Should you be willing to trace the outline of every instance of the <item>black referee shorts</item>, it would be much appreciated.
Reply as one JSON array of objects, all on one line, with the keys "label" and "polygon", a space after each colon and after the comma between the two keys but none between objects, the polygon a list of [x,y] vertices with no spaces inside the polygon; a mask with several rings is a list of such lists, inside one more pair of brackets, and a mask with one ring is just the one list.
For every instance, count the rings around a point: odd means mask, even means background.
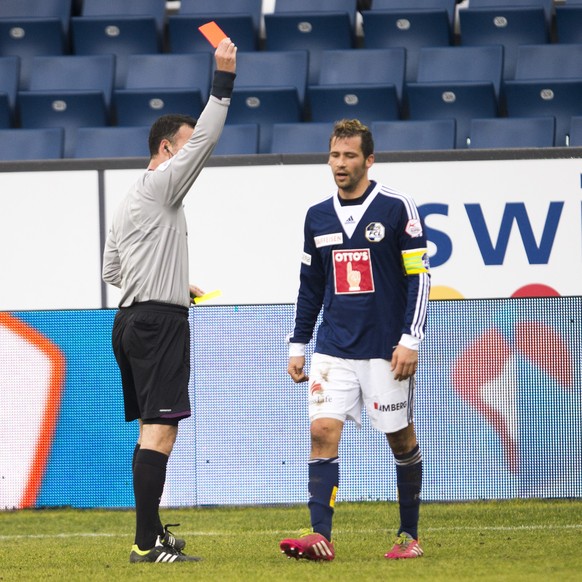
[{"label": "black referee shorts", "polygon": [[188,309],[182,306],[150,301],[119,309],[114,321],[112,336],[113,351],[120,369],[123,389],[126,421],[132,421],[138,418],[150,422],[157,420],[164,424],[171,424],[191,415],[188,387],[190,372],[190,333],[188,321]]}]

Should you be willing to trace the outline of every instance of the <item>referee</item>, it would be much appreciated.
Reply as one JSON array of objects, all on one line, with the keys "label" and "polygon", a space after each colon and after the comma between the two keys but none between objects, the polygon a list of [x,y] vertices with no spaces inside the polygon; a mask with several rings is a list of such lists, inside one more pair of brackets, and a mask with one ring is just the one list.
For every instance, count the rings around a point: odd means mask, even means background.
[{"label": "referee", "polygon": [[174,537],[160,521],[159,506],[165,482],[167,463],[176,439],[179,421],[191,415],[188,388],[190,369],[190,342],[188,312],[192,296],[203,294],[198,288],[189,284],[187,233],[183,201],[211,154],[222,132],[236,75],[236,47],[228,38],[221,41],[215,52],[216,68],[209,100],[198,121],[188,115],[163,115],[152,125],[149,136],[150,161],[146,171],[129,190],[116,212],[106,241],[103,263],[103,280],[121,289],[120,308],[115,318],[112,335],[113,350],[121,373],[126,421],[139,420],[140,432],[133,459],[133,481],[136,509],[136,526],[135,541],[130,554],[130,562],[179,562],[200,560],[182,553],[186,541]]}]

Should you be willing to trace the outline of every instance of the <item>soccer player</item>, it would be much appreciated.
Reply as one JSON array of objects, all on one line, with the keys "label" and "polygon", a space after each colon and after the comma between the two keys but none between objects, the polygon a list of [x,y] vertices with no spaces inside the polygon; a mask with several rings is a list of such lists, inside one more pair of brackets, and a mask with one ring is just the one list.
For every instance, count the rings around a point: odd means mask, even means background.
[{"label": "soccer player", "polygon": [[[400,524],[393,547],[384,555],[387,559],[415,558],[424,554],[417,539],[422,472],[422,459],[413,424],[413,397],[419,345],[424,336],[430,284],[427,244],[423,224],[415,204],[410,197],[369,179],[368,172],[374,162],[373,138],[369,129],[357,120],[343,120],[336,123],[331,136],[328,162],[338,189],[332,196],[308,209],[304,229],[304,245],[294,329],[289,339],[288,373],[296,383],[308,381],[311,451],[308,469],[309,507],[312,531],[301,537],[284,539],[280,544],[281,551],[290,557],[314,560],[334,560],[335,554],[332,539],[332,520],[339,481],[339,444],[345,420],[355,421],[359,427],[363,404],[374,428],[385,434],[395,459],[400,516]],[[319,328],[309,378],[305,371],[305,345],[311,340],[318,315],[323,305],[323,319]]]},{"label": "soccer player", "polygon": [[227,38],[217,46],[215,53],[216,68],[209,100],[198,121],[186,115],[164,115],[153,124],[149,136],[150,160],[147,170],[131,188],[115,213],[104,251],[103,280],[122,289],[120,308],[115,318],[112,335],[113,349],[120,369],[123,387],[126,421],[139,420],[140,430],[133,460],[133,481],[136,509],[136,525],[135,542],[130,553],[130,562],[153,562],[164,563],[194,561],[200,559],[183,553],[185,541],[174,537],[160,522],[159,506],[165,482],[167,463],[177,436],[179,421],[191,415],[188,388],[190,369],[190,343],[188,317],[191,295],[200,295],[201,291],[188,282],[187,228],[182,203],[211,154],[222,132],[230,102],[236,70],[236,46]]}]

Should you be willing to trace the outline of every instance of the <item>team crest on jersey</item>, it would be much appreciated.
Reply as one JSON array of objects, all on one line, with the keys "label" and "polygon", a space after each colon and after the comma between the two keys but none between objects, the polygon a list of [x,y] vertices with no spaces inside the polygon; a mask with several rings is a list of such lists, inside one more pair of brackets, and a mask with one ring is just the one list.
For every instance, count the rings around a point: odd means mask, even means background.
[{"label": "team crest on jersey", "polygon": [[368,241],[373,242],[379,242],[383,240],[385,236],[385,228],[383,224],[378,222],[375,222],[368,224],[365,230],[365,236]]},{"label": "team crest on jersey", "polygon": [[412,238],[416,238],[422,236],[423,232],[422,225],[419,219],[410,219],[406,225],[405,232]]},{"label": "team crest on jersey", "polygon": [[369,249],[351,249],[349,250],[334,250],[332,253],[336,294],[354,294],[375,292],[370,252]]}]

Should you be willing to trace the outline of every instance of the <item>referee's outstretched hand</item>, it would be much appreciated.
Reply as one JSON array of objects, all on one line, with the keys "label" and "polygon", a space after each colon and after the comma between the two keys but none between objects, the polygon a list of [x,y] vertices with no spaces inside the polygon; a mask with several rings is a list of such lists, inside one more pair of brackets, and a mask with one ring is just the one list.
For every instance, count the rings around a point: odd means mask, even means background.
[{"label": "referee's outstretched hand", "polygon": [[236,69],[236,56],[237,48],[230,38],[224,38],[218,45],[215,52],[215,58],[217,70],[228,72],[235,73]]}]

